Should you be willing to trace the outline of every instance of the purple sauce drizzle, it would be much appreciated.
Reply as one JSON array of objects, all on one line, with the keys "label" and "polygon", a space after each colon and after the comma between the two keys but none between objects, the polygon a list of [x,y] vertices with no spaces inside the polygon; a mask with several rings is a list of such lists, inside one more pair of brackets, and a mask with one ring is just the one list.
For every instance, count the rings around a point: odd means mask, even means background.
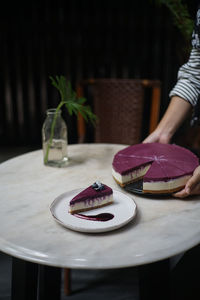
[{"label": "purple sauce drizzle", "polygon": [[114,215],[110,213],[102,213],[95,215],[85,215],[77,213],[78,214],[72,214],[76,217],[83,219],[95,221],[104,221],[102,222],[110,220],[114,218]]}]

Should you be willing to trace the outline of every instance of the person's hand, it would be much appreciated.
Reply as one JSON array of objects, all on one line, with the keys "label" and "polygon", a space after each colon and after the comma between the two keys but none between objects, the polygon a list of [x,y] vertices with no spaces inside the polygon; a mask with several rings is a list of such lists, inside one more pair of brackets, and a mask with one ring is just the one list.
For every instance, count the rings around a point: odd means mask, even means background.
[{"label": "person's hand", "polygon": [[184,188],[180,191],[172,195],[175,197],[181,198],[185,198],[191,195],[199,195],[200,193],[200,166],[198,166],[195,170],[192,177],[188,180]]},{"label": "person's hand", "polygon": [[168,135],[164,133],[162,133],[157,129],[155,130],[146,138],[145,139],[143,142],[144,143],[157,143],[155,142],[166,144],[170,142],[171,137]]},{"label": "person's hand", "polygon": [[187,117],[190,112],[191,112],[192,108],[191,104],[182,98],[178,96],[173,96],[171,99],[170,103],[164,115],[156,128],[143,142],[144,143],[154,143],[156,142],[165,144],[170,143],[170,141],[176,131],[183,122]]}]

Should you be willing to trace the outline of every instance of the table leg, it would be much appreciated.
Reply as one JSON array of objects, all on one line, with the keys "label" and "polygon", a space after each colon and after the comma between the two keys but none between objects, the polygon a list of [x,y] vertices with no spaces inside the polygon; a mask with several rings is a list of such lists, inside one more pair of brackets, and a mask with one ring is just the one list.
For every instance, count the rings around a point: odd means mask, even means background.
[{"label": "table leg", "polygon": [[38,265],[33,263],[27,262],[13,257],[12,260],[12,282],[11,299],[14,300],[33,300],[37,299],[37,289]]},{"label": "table leg", "polygon": [[158,262],[149,264],[141,266],[138,267],[139,279],[139,286],[140,300],[145,300],[149,299],[158,300],[162,299],[163,300],[169,300],[171,296],[170,293],[170,266],[169,259],[168,259]]},{"label": "table leg", "polygon": [[61,268],[53,267],[52,267],[41,265],[39,269],[39,299],[42,300],[59,300],[61,297]]},{"label": "table leg", "polygon": [[64,271],[64,292],[66,296],[69,296],[71,293],[71,269],[67,268],[65,268]]},{"label": "table leg", "polygon": [[200,286],[199,282],[200,260],[200,245],[199,245],[184,253],[184,254],[172,270],[171,272],[172,284],[172,292],[173,298],[171,299],[177,300],[196,299],[200,299]]}]

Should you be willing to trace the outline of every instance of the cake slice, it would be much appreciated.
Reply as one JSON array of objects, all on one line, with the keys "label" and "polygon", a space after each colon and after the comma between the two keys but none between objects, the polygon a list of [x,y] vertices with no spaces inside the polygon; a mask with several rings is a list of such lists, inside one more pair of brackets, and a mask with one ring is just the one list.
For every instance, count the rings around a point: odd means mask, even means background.
[{"label": "cake slice", "polygon": [[82,191],[78,194],[70,201],[69,206],[69,212],[72,214],[97,208],[110,204],[113,202],[113,190],[108,186],[99,182],[100,181],[96,181],[95,183]]}]

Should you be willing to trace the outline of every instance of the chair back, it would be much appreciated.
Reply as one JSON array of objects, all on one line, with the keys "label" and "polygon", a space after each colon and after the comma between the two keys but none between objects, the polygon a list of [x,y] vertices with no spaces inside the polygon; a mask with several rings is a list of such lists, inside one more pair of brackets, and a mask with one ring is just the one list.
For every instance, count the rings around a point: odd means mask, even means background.
[{"label": "chair back", "polygon": [[[92,85],[92,89],[94,113],[96,114],[98,118],[95,130],[95,142],[107,143],[136,144],[141,142],[141,135],[144,118],[143,114],[144,110],[145,90],[147,87],[152,89],[150,102],[150,112],[149,110],[150,117],[149,128],[148,132],[152,132],[155,128],[158,122],[159,117],[160,99],[160,81],[154,81],[135,79],[114,79],[95,79],[82,82],[82,87],[87,84]],[[79,136],[81,137],[84,133],[84,132],[79,123]],[[82,90],[79,88],[79,95]]]}]

